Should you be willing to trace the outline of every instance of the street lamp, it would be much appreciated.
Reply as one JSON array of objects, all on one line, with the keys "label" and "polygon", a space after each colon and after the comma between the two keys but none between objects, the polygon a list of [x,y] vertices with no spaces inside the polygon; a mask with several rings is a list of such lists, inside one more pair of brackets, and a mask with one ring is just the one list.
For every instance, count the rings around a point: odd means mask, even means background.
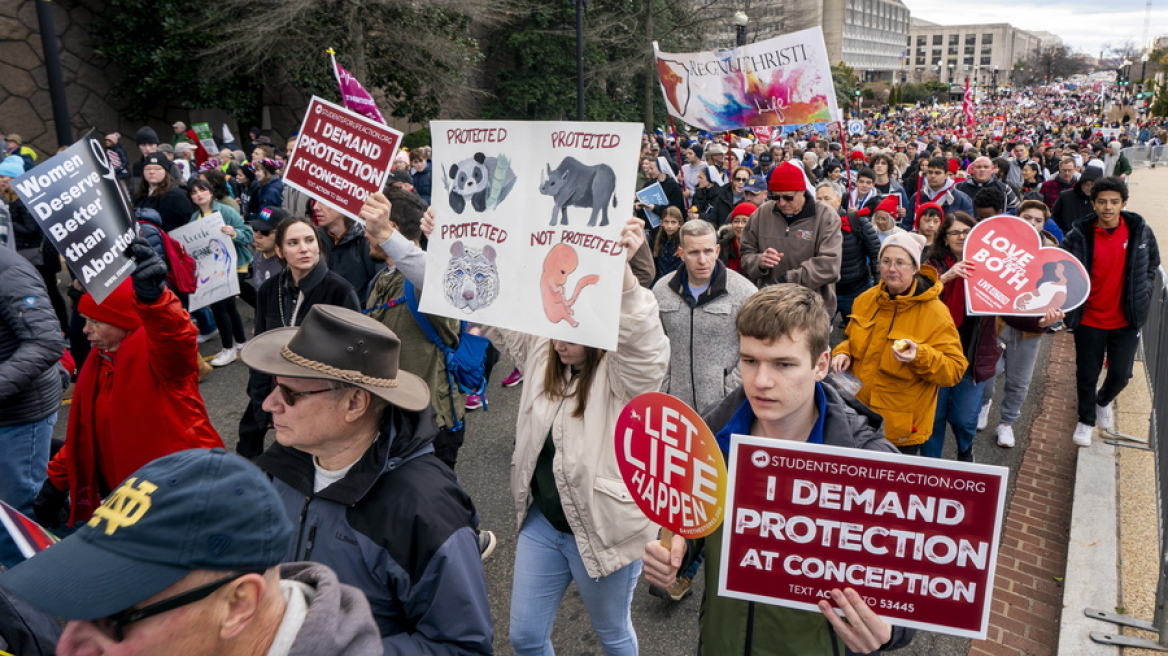
[{"label": "street lamp", "polygon": [[746,26],[749,21],[749,17],[742,11],[736,11],[732,19],[735,26],[736,34],[736,43],[737,47],[742,47],[746,45]]},{"label": "street lamp", "polygon": [[1141,58],[1141,82],[1142,84],[1146,77],[1146,65],[1150,58],[1149,53],[1145,52]]}]

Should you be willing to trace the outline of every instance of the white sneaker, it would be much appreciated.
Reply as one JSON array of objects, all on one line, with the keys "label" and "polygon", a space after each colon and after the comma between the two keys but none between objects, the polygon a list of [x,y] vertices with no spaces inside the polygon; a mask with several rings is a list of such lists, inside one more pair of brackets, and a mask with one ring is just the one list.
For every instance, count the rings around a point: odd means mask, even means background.
[{"label": "white sneaker", "polygon": [[999,447],[1007,448],[1011,448],[1015,446],[1015,437],[1011,426],[1006,424],[1000,424],[997,429],[997,443]]},{"label": "white sneaker", "polygon": [[210,360],[210,364],[214,367],[221,367],[233,363],[238,357],[238,352],[234,347],[221,350],[215,357]]},{"label": "white sneaker", "polygon": [[238,352],[242,352],[243,349],[246,344],[246,342],[238,342],[234,347],[234,349]]},{"label": "white sneaker", "polygon": [[1112,431],[1114,422],[1113,406],[1109,404],[1105,406],[1096,406],[1097,414],[1096,421],[1096,425],[1103,430],[1108,431]]},{"label": "white sneaker", "polygon": [[217,329],[205,335],[200,334],[197,339],[197,344],[202,344],[206,342],[219,336],[219,330]]},{"label": "white sneaker", "polygon": [[988,424],[989,414],[992,406],[992,402],[982,405],[978,417],[977,430],[980,431],[985,429]]},{"label": "white sneaker", "polygon": [[1084,447],[1088,447],[1092,445],[1094,431],[1094,427],[1080,422],[1076,426],[1073,436],[1073,440],[1076,445]]}]

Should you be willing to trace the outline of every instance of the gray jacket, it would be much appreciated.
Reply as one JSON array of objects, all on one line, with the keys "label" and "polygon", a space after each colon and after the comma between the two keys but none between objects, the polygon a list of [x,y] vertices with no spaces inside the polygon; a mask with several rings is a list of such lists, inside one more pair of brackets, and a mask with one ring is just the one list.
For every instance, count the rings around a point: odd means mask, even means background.
[{"label": "gray jacket", "polygon": [[689,292],[685,267],[664,276],[652,288],[660,309],[661,321],[671,345],[669,370],[661,389],[665,393],[675,396],[699,412],[707,409],[739,387],[741,381],[737,366],[739,355],[736,321],[738,313],[745,302],[758,289],[748,279],[717,262],[709,287],[696,302]]},{"label": "gray jacket", "polygon": [[373,619],[368,601],[359,589],[339,582],[335,574],[327,567],[311,562],[296,562],[280,565],[281,580],[302,583],[313,589],[312,599],[288,656],[317,656],[323,654],[342,656],[381,656],[384,652],[376,623]]},{"label": "gray jacket", "polygon": [[0,427],[23,425],[43,419],[58,409],[68,375],[58,363],[64,351],[65,342],[41,276],[31,263],[12,249],[0,247]]}]

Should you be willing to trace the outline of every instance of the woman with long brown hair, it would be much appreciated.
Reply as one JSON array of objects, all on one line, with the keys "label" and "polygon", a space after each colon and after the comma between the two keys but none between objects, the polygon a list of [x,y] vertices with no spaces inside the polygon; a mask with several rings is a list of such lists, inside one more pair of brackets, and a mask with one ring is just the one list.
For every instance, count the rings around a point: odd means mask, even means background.
[{"label": "woman with long brown hair", "polygon": [[187,194],[172,175],[173,171],[172,164],[165,154],[158,152],[147,155],[143,161],[143,174],[142,181],[133,199],[134,209],[155,209],[161,217],[161,228],[167,232],[186,224],[195,209]]}]

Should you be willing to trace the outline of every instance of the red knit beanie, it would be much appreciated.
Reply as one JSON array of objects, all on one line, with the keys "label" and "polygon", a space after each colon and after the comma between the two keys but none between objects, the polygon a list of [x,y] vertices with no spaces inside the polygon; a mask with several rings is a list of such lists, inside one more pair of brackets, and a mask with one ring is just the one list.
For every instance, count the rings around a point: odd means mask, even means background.
[{"label": "red knit beanie", "polygon": [[899,206],[899,194],[889,194],[881,200],[875,209],[875,211],[883,211],[895,217]]},{"label": "red knit beanie", "polygon": [[117,288],[99,305],[93,299],[87,292],[80,298],[79,313],[83,316],[103,323],[107,323],[129,331],[139,328],[143,324],[136,309],[136,297],[132,285],[132,281],[127,279]]},{"label": "red knit beanie", "polygon": [[771,173],[768,183],[768,191],[773,192],[795,192],[807,190],[807,181],[802,169],[798,166],[788,161],[781,164]]},{"label": "red knit beanie", "polygon": [[752,203],[747,202],[743,202],[736,205],[729,215],[729,219],[732,219],[737,216],[743,215],[748,217],[754,214],[758,207]]}]

